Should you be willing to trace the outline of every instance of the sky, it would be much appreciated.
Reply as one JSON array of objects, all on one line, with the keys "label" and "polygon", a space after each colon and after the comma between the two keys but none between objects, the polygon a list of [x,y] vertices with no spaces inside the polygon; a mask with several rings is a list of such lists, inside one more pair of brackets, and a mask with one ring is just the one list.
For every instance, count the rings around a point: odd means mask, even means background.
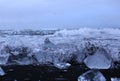
[{"label": "sky", "polygon": [[120,0],[0,0],[0,29],[41,29],[46,28],[50,29],[55,28],[70,28],[89,27],[120,27]]}]

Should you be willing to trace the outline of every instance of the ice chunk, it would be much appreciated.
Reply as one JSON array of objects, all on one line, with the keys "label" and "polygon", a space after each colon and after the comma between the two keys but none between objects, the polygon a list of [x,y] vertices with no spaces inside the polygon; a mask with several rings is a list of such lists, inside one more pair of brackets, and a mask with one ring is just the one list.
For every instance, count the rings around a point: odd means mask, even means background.
[{"label": "ice chunk", "polygon": [[54,62],[53,61],[53,54],[49,52],[43,51],[39,51],[41,52],[37,52],[33,55],[35,55],[35,59],[41,64],[46,64]]},{"label": "ice chunk", "polygon": [[84,61],[84,62],[86,65],[88,67],[92,69],[107,69],[111,67],[111,62],[112,62],[110,58],[106,52],[106,51],[102,49],[98,49],[95,53],[96,54],[90,55],[87,57],[86,58]]},{"label": "ice chunk", "polygon": [[5,73],[1,67],[0,68],[0,76],[4,76],[5,74]]},{"label": "ice chunk", "polygon": [[120,81],[120,78],[111,78],[111,81]]},{"label": "ice chunk", "polygon": [[85,73],[78,77],[78,81],[106,81],[105,77],[102,75],[102,73],[97,70],[92,70],[85,72]]},{"label": "ice chunk", "polygon": [[47,43],[46,45],[46,43],[42,45],[40,50],[34,52],[35,58],[37,59],[39,63],[49,63],[47,62],[55,64],[57,63],[66,62],[64,63],[69,62],[76,60],[77,59],[74,59],[78,51],[74,45],[65,43],[61,43],[54,45],[53,43],[51,44],[52,43]]},{"label": "ice chunk", "polygon": [[27,65],[35,63],[33,62],[35,61],[31,58],[25,57],[27,58],[17,59],[19,60],[14,60],[17,64],[22,65]]},{"label": "ice chunk", "polygon": [[9,54],[0,54],[0,65],[3,65],[7,63],[8,62]]},{"label": "ice chunk", "polygon": [[60,69],[66,69],[72,65],[68,63],[56,63],[55,66],[56,67]]}]

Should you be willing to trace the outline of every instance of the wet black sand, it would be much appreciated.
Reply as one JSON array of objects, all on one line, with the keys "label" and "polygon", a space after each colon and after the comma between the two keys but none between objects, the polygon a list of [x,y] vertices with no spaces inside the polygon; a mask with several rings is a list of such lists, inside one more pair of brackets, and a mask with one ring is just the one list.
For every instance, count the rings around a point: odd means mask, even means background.
[{"label": "wet black sand", "polygon": [[[0,76],[0,81],[77,81],[78,76],[85,72],[89,70],[89,69],[83,66],[72,66],[66,70],[61,70],[52,66],[45,66],[47,65],[41,66],[27,65],[23,66],[17,65],[13,65],[11,66],[1,66],[4,70],[6,74],[5,76]],[[108,70],[100,70],[103,74],[107,80],[108,81],[110,81],[110,78],[113,77],[119,77],[120,79],[120,69],[110,69]]]}]

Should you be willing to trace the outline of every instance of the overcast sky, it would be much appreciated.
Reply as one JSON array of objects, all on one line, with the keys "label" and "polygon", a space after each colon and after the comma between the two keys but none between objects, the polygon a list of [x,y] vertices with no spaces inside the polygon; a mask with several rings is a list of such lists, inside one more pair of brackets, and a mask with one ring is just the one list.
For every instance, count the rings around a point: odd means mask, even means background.
[{"label": "overcast sky", "polygon": [[0,29],[40,29],[44,27],[47,28],[69,28],[88,27],[120,27],[120,0],[0,0]]}]

